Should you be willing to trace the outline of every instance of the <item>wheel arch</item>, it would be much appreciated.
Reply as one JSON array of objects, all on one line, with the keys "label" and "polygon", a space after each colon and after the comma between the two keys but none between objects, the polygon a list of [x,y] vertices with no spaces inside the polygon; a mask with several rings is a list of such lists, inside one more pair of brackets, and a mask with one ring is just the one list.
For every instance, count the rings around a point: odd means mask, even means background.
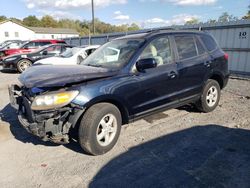
[{"label": "wheel arch", "polygon": [[33,65],[33,61],[29,58],[28,57],[24,58],[20,58],[17,62],[17,63],[23,60],[27,60],[31,62]]},{"label": "wheel arch", "polygon": [[118,108],[121,114],[122,120],[122,124],[127,124],[129,121],[129,111],[127,107],[126,108],[126,104],[117,98],[109,96],[102,96],[98,97],[88,102],[85,106],[86,107],[85,112],[92,106],[99,103],[108,103],[112,104]]},{"label": "wheel arch", "polygon": [[223,89],[224,87],[224,82],[223,75],[219,73],[215,73],[211,74],[208,78],[208,79],[212,79],[218,82],[220,86],[220,89]]}]

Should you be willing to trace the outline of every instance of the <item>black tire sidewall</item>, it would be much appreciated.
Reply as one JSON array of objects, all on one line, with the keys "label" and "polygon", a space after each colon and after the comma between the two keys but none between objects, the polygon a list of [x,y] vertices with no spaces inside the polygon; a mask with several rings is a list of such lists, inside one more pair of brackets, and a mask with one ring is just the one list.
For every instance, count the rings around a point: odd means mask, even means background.
[{"label": "black tire sidewall", "polygon": [[[206,83],[204,88],[203,89],[202,95],[201,98],[201,105],[202,111],[206,112],[210,112],[214,110],[217,106],[220,100],[220,98],[221,92],[220,87],[217,81],[213,80],[208,80]],[[213,86],[217,89],[218,95],[216,103],[212,106],[213,107],[208,106],[206,99],[208,90],[212,87]]]},{"label": "black tire sidewall", "polygon": [[[85,151],[94,155],[100,155],[105,153],[112,149],[116,143],[118,139],[120,134],[122,121],[121,118],[120,110],[113,105],[108,105],[104,103],[102,107],[98,108],[97,107],[98,111],[97,110],[93,116],[93,114],[89,115],[87,111],[81,122],[79,130],[79,138],[80,144]],[[106,146],[102,146],[98,143],[96,135],[96,132],[99,124],[102,118],[107,114],[111,114],[115,116],[117,123],[117,130],[116,134],[114,138],[110,144]],[[92,117],[92,120],[88,119],[88,120],[85,118],[89,118]],[[92,113],[94,112],[89,112]]]}]

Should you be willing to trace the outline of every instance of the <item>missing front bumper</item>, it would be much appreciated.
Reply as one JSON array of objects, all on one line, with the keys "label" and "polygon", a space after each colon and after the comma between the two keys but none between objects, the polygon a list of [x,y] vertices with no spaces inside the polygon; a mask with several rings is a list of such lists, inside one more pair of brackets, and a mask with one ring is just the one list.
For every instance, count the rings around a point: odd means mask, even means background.
[{"label": "missing front bumper", "polygon": [[76,124],[81,115],[83,114],[84,110],[76,107],[66,107],[58,109],[47,111],[32,111],[31,107],[31,103],[27,97],[23,96],[22,90],[18,85],[13,85],[9,87],[10,103],[17,111],[19,121],[24,128],[29,132],[34,135],[39,137],[45,141],[49,141],[62,144],[69,143],[69,132],[71,127],[75,127]]}]

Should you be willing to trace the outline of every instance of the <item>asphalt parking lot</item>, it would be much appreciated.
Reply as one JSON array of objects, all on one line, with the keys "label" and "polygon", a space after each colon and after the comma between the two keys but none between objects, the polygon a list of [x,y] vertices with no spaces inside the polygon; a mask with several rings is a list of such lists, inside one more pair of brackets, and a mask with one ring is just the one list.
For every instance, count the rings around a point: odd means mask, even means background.
[{"label": "asphalt parking lot", "polygon": [[223,90],[220,103],[216,110],[207,114],[197,112],[192,106],[188,106],[159,113],[127,125],[123,126],[119,141],[112,151],[102,156],[89,156],[83,152],[76,142],[66,145],[58,145],[42,141],[26,132],[17,121],[14,110],[9,105],[7,86],[17,81],[18,73],[0,73],[0,105],[1,109],[0,134],[0,187],[8,188],[17,187],[100,187],[223,187],[250,187],[250,80],[230,79],[228,86]]}]

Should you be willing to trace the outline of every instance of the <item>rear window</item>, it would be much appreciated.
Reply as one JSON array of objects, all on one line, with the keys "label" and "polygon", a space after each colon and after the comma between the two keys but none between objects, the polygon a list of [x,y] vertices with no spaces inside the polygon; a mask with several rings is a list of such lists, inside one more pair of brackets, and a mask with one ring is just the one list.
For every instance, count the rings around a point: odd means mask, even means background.
[{"label": "rear window", "polygon": [[216,49],[217,47],[217,45],[214,39],[210,36],[206,35],[202,35],[201,37],[200,35],[201,39],[205,45],[208,50],[208,51],[212,51]]},{"label": "rear window", "polygon": [[179,58],[180,60],[190,58],[197,56],[197,52],[195,43],[194,38],[193,36],[176,36],[175,39],[177,49],[179,56]]}]

